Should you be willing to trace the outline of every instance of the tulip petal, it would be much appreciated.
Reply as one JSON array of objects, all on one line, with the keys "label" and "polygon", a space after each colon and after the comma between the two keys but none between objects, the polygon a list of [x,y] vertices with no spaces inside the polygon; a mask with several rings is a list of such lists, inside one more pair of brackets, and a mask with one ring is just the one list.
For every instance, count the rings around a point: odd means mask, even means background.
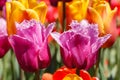
[{"label": "tulip petal", "polygon": [[80,78],[81,76],[83,80],[91,80],[91,76],[90,75],[87,71],[83,70],[80,70]]},{"label": "tulip petal", "polygon": [[38,56],[37,58],[38,52],[37,54],[38,50],[38,46],[35,45],[30,41],[26,39],[16,35],[12,36],[10,36],[9,39],[9,41],[14,51],[18,61],[21,67],[22,68],[26,71],[28,71],[32,72],[37,70],[38,68]]},{"label": "tulip petal", "polygon": [[67,44],[69,52],[69,56],[70,54],[71,56],[70,55],[67,61],[70,61],[68,63],[72,62],[70,63],[73,65],[69,65],[75,67],[84,68],[86,65],[85,61],[87,53],[88,55],[90,51],[89,50],[90,45],[89,42],[89,37],[86,37],[79,34],[75,34],[74,36],[70,36],[72,37],[68,40]]},{"label": "tulip petal", "polygon": [[59,38],[60,38],[61,34],[60,36],[60,33],[56,32],[52,32],[51,35],[61,47],[65,47],[62,45],[62,43]]},{"label": "tulip petal", "polygon": [[52,24],[49,24],[45,31],[45,35],[47,39],[49,35],[52,31],[54,27],[55,23],[50,23]]},{"label": "tulip petal", "polygon": [[63,79],[64,80],[84,80],[82,78],[75,74],[70,74],[66,75]]},{"label": "tulip petal", "polygon": [[39,18],[40,22],[44,23],[47,12],[47,7],[45,3],[44,2],[40,2],[37,6],[32,9],[35,10],[39,16]]},{"label": "tulip petal", "polygon": [[30,0],[18,0],[17,3],[19,1],[21,3],[27,8],[29,7],[28,1]]},{"label": "tulip petal", "polygon": [[[38,58],[39,56],[38,62],[39,60],[39,69],[41,69],[47,67],[49,65],[51,58],[50,52],[49,48],[47,44],[47,40],[45,41],[44,42],[40,48]],[[43,54],[44,54],[44,55],[43,56]]]},{"label": "tulip petal", "polygon": [[8,41],[8,36],[1,36],[0,34],[0,58],[2,58],[7,52],[10,48],[10,45]]},{"label": "tulip petal", "polygon": [[99,48],[112,36],[109,34],[108,34],[104,36],[99,38],[100,39],[95,40],[97,41],[95,42],[91,45],[92,47],[92,53],[96,53],[94,52],[98,51]]},{"label": "tulip petal", "polygon": [[65,47],[68,51],[68,47],[66,41],[67,43],[66,39],[70,39],[70,38],[74,33],[71,31],[67,31],[69,32],[66,32],[62,34],[61,34],[60,38],[59,38],[63,46],[64,49]]},{"label": "tulip petal", "polygon": [[11,11],[14,11],[16,9],[23,9],[24,11],[25,7],[22,3],[21,3],[18,1],[12,1],[11,3],[9,2],[7,3],[11,4]]},{"label": "tulip petal", "polygon": [[26,38],[27,39],[34,42],[34,43],[38,45],[38,43],[40,47],[41,45],[44,41],[44,39],[43,35],[44,35],[42,31],[43,31],[43,27],[42,29],[43,25],[40,24],[34,20],[29,20],[31,21],[25,20],[20,24],[16,23],[17,31],[17,35],[19,35]]},{"label": "tulip petal", "polygon": [[89,7],[87,11],[88,12],[86,17],[89,22],[93,23],[97,23],[99,27],[98,26],[100,34],[102,35],[106,32],[104,32],[104,27],[102,19],[98,12],[93,8],[91,7]]}]

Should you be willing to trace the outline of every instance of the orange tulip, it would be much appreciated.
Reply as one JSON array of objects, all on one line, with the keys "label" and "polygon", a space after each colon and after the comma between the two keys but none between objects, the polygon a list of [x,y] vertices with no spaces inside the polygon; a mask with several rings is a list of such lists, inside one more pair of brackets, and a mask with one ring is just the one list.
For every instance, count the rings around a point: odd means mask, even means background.
[{"label": "orange tulip", "polygon": [[[64,67],[58,69],[53,75],[53,80],[100,80],[96,77],[91,77],[91,75],[85,70],[80,70],[80,74],[78,76],[76,73],[76,69],[70,69],[64,66]],[[47,80],[46,78],[45,80]]]},{"label": "orange tulip", "polygon": [[103,0],[99,1],[101,0],[97,0],[93,2],[92,7],[89,7],[87,13],[88,13],[86,17],[89,22],[93,23],[97,23],[99,27],[100,35],[101,36],[107,34],[111,34],[112,35],[108,41],[102,46],[105,47],[109,47],[114,43],[116,39],[118,34],[116,26],[115,13],[116,15],[117,8],[114,8],[114,10],[111,10],[109,3]]},{"label": "orange tulip", "polygon": [[45,3],[43,2],[38,3],[37,0],[13,0],[15,1],[7,2],[6,5],[6,11],[7,25],[7,30],[9,35],[11,34],[15,34],[16,32],[15,22],[18,22],[19,23],[26,19],[27,20],[34,19],[43,23],[44,23],[46,14],[47,12],[47,7]]}]

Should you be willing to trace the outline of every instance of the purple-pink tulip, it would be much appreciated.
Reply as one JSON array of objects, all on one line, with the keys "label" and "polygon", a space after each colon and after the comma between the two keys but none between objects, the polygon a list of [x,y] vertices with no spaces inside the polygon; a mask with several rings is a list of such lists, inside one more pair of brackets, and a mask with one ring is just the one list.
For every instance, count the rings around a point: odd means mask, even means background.
[{"label": "purple-pink tulip", "polygon": [[47,40],[49,35],[53,29],[54,25],[54,23],[49,24],[47,28],[40,23],[34,20],[24,20],[23,22],[19,24],[20,23],[16,23],[17,32],[16,34],[9,37],[9,41],[14,51],[17,58],[19,64],[21,68],[25,71],[30,72],[34,72],[39,70],[40,69],[47,67],[49,64],[51,59],[50,52],[48,45],[48,41]]},{"label": "purple-pink tulip", "polygon": [[51,33],[52,36],[57,42],[60,46],[61,50],[61,54],[63,61],[66,66],[70,68],[87,69],[91,68],[96,62],[98,54],[99,54],[98,51],[99,49],[103,44],[104,43],[108,40],[109,37],[110,39],[110,34],[104,35],[106,36],[101,37],[97,36],[99,35],[98,27],[97,24],[90,24],[85,20],[81,21],[80,23],[76,21],[74,21],[70,24],[71,28],[70,30],[66,31],[61,34],[60,34],[56,32]]},{"label": "purple-pink tulip", "polygon": [[10,45],[8,41],[8,37],[6,29],[6,21],[2,18],[0,18],[0,58],[2,58],[7,52],[10,48]]}]

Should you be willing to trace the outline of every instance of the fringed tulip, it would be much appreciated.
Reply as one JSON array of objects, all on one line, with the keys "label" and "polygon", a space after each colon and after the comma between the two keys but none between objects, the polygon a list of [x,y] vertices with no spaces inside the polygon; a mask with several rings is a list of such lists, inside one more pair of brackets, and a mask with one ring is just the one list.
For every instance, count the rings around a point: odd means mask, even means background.
[{"label": "fringed tulip", "polygon": [[3,57],[10,48],[10,45],[8,41],[8,37],[6,29],[6,21],[2,18],[0,18],[0,58]]},{"label": "fringed tulip", "polygon": [[50,56],[50,51],[49,51],[47,39],[49,35],[53,28],[54,24],[52,23],[46,28],[41,24],[38,22],[34,20],[29,20],[31,21],[25,20],[22,23],[18,24],[19,23],[16,24],[17,32],[15,35],[11,35],[9,38],[9,41],[14,51],[17,58],[19,64],[22,69],[28,72],[34,72],[39,70],[40,69],[47,67],[49,65],[51,57]]},{"label": "fringed tulip", "polygon": [[96,62],[97,57],[98,55],[98,51],[99,49],[103,44],[104,43],[109,39],[110,35],[111,34],[108,34],[102,37],[98,37],[99,33],[98,28],[98,26],[94,24],[90,24],[85,20],[84,20],[79,23],[77,21],[73,21],[70,25],[72,29],[69,30],[62,33],[63,34],[56,33],[58,32],[51,33],[52,36],[57,42],[60,46],[61,48],[61,54],[63,61],[66,66],[70,68],[87,69],[91,68]]},{"label": "fringed tulip", "polygon": [[42,23],[44,23],[46,14],[47,12],[47,7],[45,3],[43,2],[38,3],[37,0],[15,0],[11,2],[7,2],[6,5],[6,11],[7,25],[8,34],[11,35],[11,34],[15,34],[16,32],[15,22],[19,22],[19,23],[26,19],[27,20],[34,19],[41,22]]}]

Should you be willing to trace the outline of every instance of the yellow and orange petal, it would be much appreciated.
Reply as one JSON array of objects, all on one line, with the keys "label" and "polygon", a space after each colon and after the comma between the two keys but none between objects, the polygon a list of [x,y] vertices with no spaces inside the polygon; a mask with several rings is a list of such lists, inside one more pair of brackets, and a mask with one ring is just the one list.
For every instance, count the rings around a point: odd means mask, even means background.
[{"label": "yellow and orange petal", "polygon": [[61,80],[84,80],[76,74],[68,74]]}]

